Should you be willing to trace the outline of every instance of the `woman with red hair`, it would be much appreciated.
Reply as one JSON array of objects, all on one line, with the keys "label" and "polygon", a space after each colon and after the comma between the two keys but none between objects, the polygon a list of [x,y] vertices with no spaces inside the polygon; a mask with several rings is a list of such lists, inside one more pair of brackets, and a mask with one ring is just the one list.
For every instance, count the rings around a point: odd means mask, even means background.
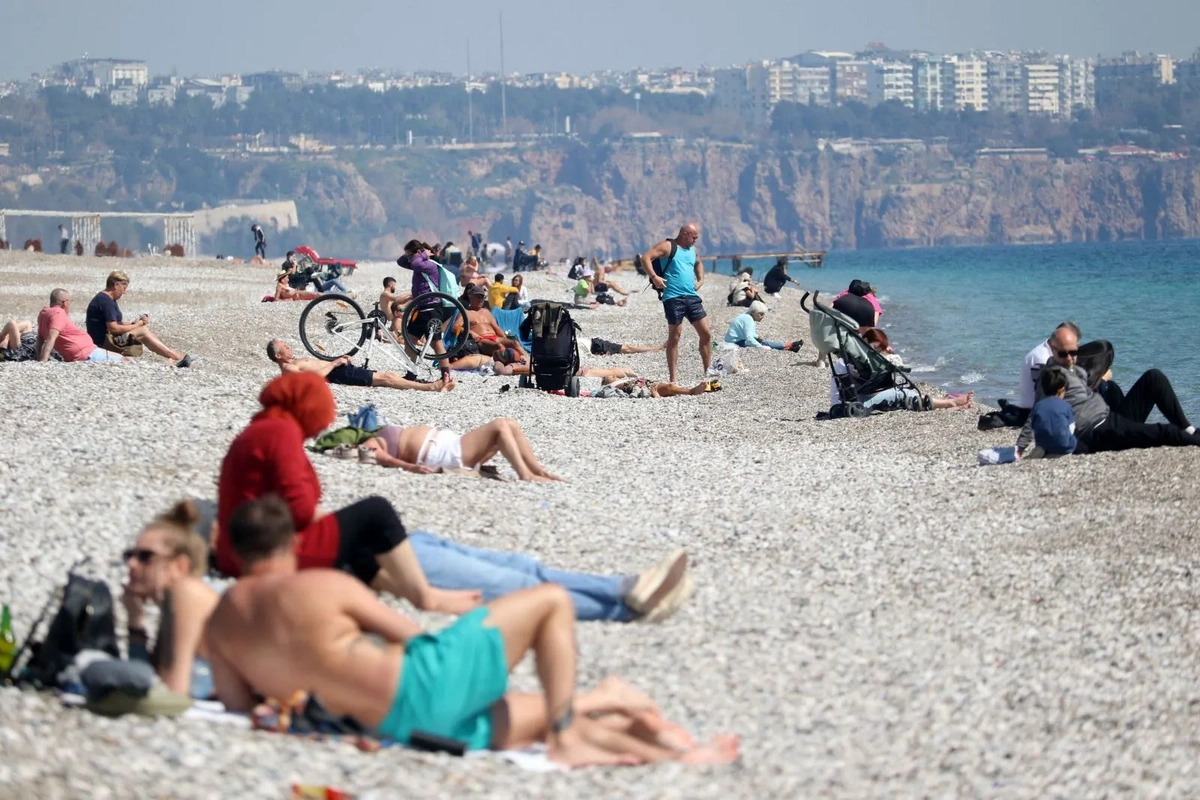
[{"label": "woman with red hair", "polygon": [[[351,573],[371,587],[406,599],[419,609],[462,614],[481,603],[480,592],[440,590],[430,586],[413,552],[398,514],[390,502],[379,496],[368,497],[327,515],[318,508],[321,492],[319,480],[304,448],[304,441],[325,429],[336,417],[335,401],[324,379],[313,373],[286,373],[268,383],[258,398],[263,407],[232,443],[222,465],[218,487],[218,531],[226,530],[230,517],[244,503],[272,493],[281,496],[289,505],[297,532],[295,548],[299,568],[339,568]],[[218,534],[215,548],[218,568],[227,575],[239,576],[242,568],[227,537]]]}]

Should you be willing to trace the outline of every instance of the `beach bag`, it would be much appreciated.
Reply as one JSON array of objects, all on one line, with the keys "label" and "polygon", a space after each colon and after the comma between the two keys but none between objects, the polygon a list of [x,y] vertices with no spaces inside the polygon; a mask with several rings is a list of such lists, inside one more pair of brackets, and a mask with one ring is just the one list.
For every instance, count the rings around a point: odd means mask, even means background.
[{"label": "beach bag", "polygon": [[360,407],[354,412],[347,415],[348,422],[350,426],[369,431],[375,431],[387,425],[387,421],[378,411],[374,404],[367,404]]},{"label": "beach bag", "polygon": [[327,432],[316,439],[308,449],[313,452],[322,453],[344,444],[350,447],[357,447],[378,433],[378,429],[370,430],[360,428],[353,426],[349,426]]},{"label": "beach bag", "polygon": [[[96,650],[116,658],[120,657],[116,636],[113,600],[112,595],[106,583],[89,579],[71,572],[62,593],[61,604],[49,627],[44,640],[30,644],[41,618],[34,625],[26,642],[31,654],[28,662],[18,679],[19,684],[41,689],[57,686],[59,674],[72,664],[76,656],[83,650]],[[20,651],[12,664],[15,668]],[[53,604],[53,595],[47,607]]]},{"label": "beach bag", "polygon": [[746,371],[741,362],[738,352],[734,350],[720,352],[711,363],[707,374],[712,377],[724,377]]},{"label": "beach bag", "polygon": [[567,277],[572,280],[579,280],[582,276],[583,265],[575,264],[568,270]]},{"label": "beach bag", "polygon": [[[119,344],[111,333],[106,333],[104,349],[108,351],[117,353],[123,356],[134,358],[140,357],[143,353],[143,345],[135,340],[127,338],[125,340],[126,344]],[[128,334],[122,334],[122,336],[128,336]]]}]

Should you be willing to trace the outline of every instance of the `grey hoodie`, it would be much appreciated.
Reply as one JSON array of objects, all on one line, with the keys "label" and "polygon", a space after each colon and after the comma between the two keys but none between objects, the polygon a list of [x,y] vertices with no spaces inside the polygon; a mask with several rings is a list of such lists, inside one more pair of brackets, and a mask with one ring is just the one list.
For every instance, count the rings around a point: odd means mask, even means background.
[{"label": "grey hoodie", "polygon": [[[1111,411],[1103,398],[1088,387],[1086,370],[1076,364],[1072,369],[1065,368],[1051,360],[1042,368],[1042,372],[1053,370],[1063,373],[1067,381],[1067,387],[1064,399],[1071,407],[1075,417],[1076,435],[1081,438],[1105,420]],[[1016,446],[1019,451],[1025,451],[1033,441],[1032,417],[1023,427],[1018,438]],[[1040,380],[1035,384],[1035,402],[1044,398]]]}]

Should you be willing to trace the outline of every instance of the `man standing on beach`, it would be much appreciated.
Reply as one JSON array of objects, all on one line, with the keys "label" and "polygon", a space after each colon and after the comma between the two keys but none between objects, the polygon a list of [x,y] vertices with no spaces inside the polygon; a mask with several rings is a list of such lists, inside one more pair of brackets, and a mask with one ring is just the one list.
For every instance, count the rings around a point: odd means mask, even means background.
[{"label": "man standing on beach", "polygon": [[60,254],[68,254],[68,250],[70,243],[70,237],[64,226],[61,223],[58,228],[60,239]]},{"label": "man standing on beach", "polygon": [[[643,268],[654,288],[660,292],[668,327],[668,336],[666,347],[669,375],[672,384],[678,383],[677,365],[682,323],[686,317],[698,334],[700,355],[705,375],[709,368],[712,356],[710,324],[698,291],[704,284],[703,264],[695,249],[695,244],[699,237],[699,227],[694,223],[686,223],[679,231],[675,240],[666,239],[641,256]],[[664,266],[662,278],[654,271],[652,263],[657,258]]]}]

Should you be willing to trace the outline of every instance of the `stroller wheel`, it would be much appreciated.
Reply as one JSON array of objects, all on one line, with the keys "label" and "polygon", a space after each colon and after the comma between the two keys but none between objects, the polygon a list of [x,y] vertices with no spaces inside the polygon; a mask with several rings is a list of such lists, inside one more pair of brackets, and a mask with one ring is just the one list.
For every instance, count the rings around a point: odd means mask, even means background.
[{"label": "stroller wheel", "polygon": [[530,376],[524,374],[519,376],[518,383],[518,388],[531,388],[532,384],[531,381]]},{"label": "stroller wheel", "polygon": [[574,376],[569,379],[565,388],[565,394],[569,397],[579,397],[580,387],[579,377]]}]

